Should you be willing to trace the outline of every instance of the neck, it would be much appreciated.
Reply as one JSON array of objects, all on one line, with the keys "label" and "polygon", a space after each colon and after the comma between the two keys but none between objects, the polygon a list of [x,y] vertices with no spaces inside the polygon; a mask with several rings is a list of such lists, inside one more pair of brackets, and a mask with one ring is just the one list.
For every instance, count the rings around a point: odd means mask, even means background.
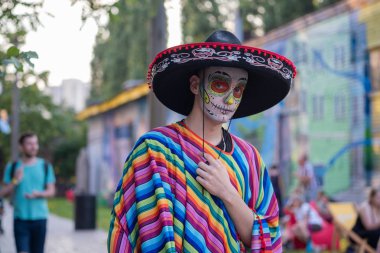
[{"label": "neck", "polygon": [[34,163],[36,159],[36,158],[35,156],[31,157],[28,157],[24,155],[22,158],[23,163],[28,164]]},{"label": "neck", "polygon": [[[204,118],[204,139],[208,142],[214,145],[215,145],[219,144],[222,138],[222,127],[223,123],[217,122],[214,121],[210,119],[205,115]],[[201,110],[197,111],[193,110],[185,120],[185,122],[188,128],[189,128],[195,133],[199,136],[203,137],[203,117],[202,113],[203,113]]]}]

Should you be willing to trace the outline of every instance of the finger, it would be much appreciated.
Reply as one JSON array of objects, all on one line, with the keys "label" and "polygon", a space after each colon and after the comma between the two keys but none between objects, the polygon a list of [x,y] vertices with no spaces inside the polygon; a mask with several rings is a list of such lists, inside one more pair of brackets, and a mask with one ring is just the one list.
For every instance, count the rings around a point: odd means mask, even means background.
[{"label": "finger", "polygon": [[208,161],[211,166],[217,166],[216,159],[213,158],[210,154],[206,153],[204,155],[207,161]]},{"label": "finger", "polygon": [[217,160],[216,161],[218,169],[219,168],[226,169],[224,170],[228,171],[226,167],[222,162],[223,161]]},{"label": "finger", "polygon": [[200,168],[207,172],[210,171],[211,168],[209,164],[208,166],[205,162],[200,162],[198,165]]},{"label": "finger", "polygon": [[206,187],[208,184],[206,180],[199,176],[197,176],[196,179],[203,187],[207,189],[207,187]]},{"label": "finger", "polygon": [[199,176],[203,178],[203,179],[207,179],[209,175],[208,173],[200,168],[199,167],[196,171],[196,172],[198,175]]}]

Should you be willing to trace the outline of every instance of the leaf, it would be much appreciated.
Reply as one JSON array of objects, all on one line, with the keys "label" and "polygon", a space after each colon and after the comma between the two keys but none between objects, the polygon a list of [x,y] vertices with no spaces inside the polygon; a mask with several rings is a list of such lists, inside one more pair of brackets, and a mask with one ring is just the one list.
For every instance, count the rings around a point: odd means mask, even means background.
[{"label": "leaf", "polygon": [[20,54],[20,58],[22,58],[29,66],[34,67],[34,65],[31,61],[31,59],[36,58],[34,59],[38,59],[38,54],[36,52],[32,51],[26,51],[28,52],[23,52]]},{"label": "leaf", "polygon": [[9,58],[11,59],[5,60],[9,63],[14,65],[17,71],[18,72],[22,72],[23,70],[23,66],[22,62],[18,59],[14,57]]},{"label": "leaf", "polygon": [[9,58],[14,57],[15,57],[19,56],[20,52],[20,50],[15,46],[11,46],[7,51],[7,55]]}]

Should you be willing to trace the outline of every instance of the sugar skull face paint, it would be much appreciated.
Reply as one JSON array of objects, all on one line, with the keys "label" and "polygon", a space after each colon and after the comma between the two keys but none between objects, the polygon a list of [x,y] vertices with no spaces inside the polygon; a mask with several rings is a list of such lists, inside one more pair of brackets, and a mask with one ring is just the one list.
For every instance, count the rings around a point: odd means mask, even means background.
[{"label": "sugar skull face paint", "polygon": [[[248,73],[243,69],[228,67],[210,67],[204,70],[204,85],[203,96],[199,96],[204,99],[204,112],[213,120],[223,123],[227,122],[232,118],[240,103],[248,78]],[[201,101],[201,105],[203,105],[203,101]]]}]

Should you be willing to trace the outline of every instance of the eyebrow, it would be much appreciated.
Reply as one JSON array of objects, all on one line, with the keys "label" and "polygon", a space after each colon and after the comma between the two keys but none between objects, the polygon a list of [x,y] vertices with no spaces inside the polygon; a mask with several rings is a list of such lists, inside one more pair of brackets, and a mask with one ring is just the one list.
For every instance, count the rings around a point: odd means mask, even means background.
[{"label": "eyebrow", "polygon": [[231,82],[232,80],[231,76],[227,73],[219,71],[217,71],[215,72],[210,74],[208,78],[208,80],[210,80],[214,78],[215,77],[223,78],[227,80],[225,81]]},{"label": "eyebrow", "polygon": [[240,78],[239,77],[238,82],[243,81],[247,82],[248,79],[246,78]]}]

